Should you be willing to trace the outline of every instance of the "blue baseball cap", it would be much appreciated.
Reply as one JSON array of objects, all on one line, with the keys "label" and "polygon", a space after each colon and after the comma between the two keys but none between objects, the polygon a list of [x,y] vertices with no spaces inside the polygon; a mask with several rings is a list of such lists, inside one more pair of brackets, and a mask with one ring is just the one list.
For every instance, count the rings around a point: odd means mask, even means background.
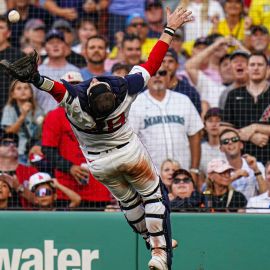
[{"label": "blue baseball cap", "polygon": [[64,42],[65,42],[64,36],[63,32],[60,31],[56,29],[51,29],[46,35],[45,41],[47,42],[51,39],[53,38],[57,38]]},{"label": "blue baseball cap", "polygon": [[145,21],[146,21],[145,18],[145,16],[143,14],[139,13],[133,13],[127,17],[126,21],[125,25],[126,23],[126,27],[128,27],[131,23],[134,18],[141,18]]}]

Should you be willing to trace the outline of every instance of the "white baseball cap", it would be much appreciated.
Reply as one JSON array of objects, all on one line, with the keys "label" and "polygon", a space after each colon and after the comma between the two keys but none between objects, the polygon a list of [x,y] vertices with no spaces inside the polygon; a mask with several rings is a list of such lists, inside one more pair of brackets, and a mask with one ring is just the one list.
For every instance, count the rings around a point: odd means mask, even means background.
[{"label": "white baseball cap", "polygon": [[82,76],[79,72],[71,71],[66,73],[60,78],[68,82],[82,82],[83,80]]},{"label": "white baseball cap", "polygon": [[53,182],[52,177],[47,173],[46,173],[39,172],[34,174],[30,177],[29,182],[29,189],[30,191],[34,191],[34,189],[36,186],[44,183]]}]

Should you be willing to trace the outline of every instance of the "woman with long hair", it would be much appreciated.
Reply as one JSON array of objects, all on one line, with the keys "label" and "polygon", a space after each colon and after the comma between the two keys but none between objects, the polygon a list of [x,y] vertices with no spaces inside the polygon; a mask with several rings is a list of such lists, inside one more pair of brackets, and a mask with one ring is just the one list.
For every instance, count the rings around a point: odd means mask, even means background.
[{"label": "woman with long hair", "polygon": [[43,122],[43,112],[37,106],[34,99],[34,95],[32,87],[29,83],[24,83],[16,80],[11,83],[9,90],[9,95],[7,103],[4,108],[1,123],[7,133],[11,133],[18,134],[19,138],[19,161],[24,164],[27,164],[29,147],[39,139],[41,122]]},{"label": "woman with long hair", "polygon": [[233,189],[231,185],[232,180],[231,173],[233,169],[227,161],[223,159],[214,159],[208,163],[207,171],[208,175],[207,186],[206,191],[204,192],[206,204],[206,207],[213,211],[222,212],[241,212],[243,208],[245,208],[247,201],[243,194]]}]

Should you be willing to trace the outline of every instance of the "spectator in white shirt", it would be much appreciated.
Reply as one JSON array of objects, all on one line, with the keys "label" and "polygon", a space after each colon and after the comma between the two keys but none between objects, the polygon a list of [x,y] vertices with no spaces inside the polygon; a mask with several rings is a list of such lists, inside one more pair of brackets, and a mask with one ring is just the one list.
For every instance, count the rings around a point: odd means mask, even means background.
[{"label": "spectator in white shirt", "polygon": [[250,198],[248,201],[246,212],[247,213],[270,213],[270,162],[267,162],[266,166],[265,167],[265,175],[267,186],[267,191],[264,193],[260,195]]}]

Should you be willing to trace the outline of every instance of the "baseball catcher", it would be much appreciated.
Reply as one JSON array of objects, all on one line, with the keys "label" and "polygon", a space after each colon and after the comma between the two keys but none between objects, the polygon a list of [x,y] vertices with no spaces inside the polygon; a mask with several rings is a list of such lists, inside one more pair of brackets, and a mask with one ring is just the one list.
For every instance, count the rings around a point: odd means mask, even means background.
[{"label": "baseball catcher", "polygon": [[146,85],[150,77],[156,73],[160,66],[177,28],[192,20],[190,12],[179,6],[173,13],[167,7],[167,25],[159,40],[153,48],[146,63],[134,67],[128,75],[123,78],[114,76],[101,76],[90,79],[74,86],[63,80],[61,83],[40,75],[37,69],[37,63],[38,57],[36,52],[12,63],[2,60],[0,65],[15,78],[23,82],[33,83],[36,87],[51,94],[61,106],[65,108],[67,117],[87,161],[88,166],[94,177],[106,186],[118,201],[130,226],[145,239],[147,245],[151,250],[152,257],[148,264],[149,269],[167,270],[171,269],[172,257],[172,246],[169,202],[166,189],[160,180],[156,171],[146,150],[127,122],[128,114],[131,104]]}]

